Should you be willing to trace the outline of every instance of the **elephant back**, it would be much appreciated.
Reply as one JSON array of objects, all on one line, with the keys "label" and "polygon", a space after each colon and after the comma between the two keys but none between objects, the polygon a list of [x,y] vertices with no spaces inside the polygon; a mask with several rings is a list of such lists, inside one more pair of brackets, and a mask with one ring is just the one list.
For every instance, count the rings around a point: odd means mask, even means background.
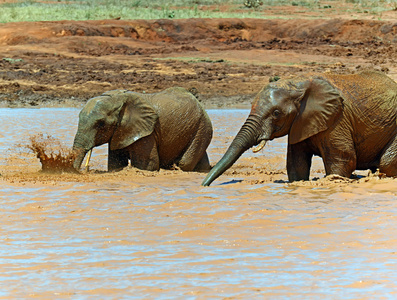
[{"label": "elephant back", "polygon": [[173,87],[155,94],[148,95],[148,100],[154,108],[160,118],[155,129],[157,136],[159,149],[159,153],[163,161],[173,161],[178,156],[185,151],[188,146],[196,137],[199,131],[206,136],[202,138],[203,143],[209,143],[212,137],[212,124],[209,117],[195,96],[186,89],[178,87]]},{"label": "elephant back", "polygon": [[365,71],[357,74],[344,75],[328,74],[322,76],[339,90],[344,101],[344,105],[349,106],[356,116],[360,116],[364,119],[369,119],[373,121],[384,119],[388,115],[394,118],[397,114],[397,83],[393,80],[381,72],[375,71]]},{"label": "elephant back", "polygon": [[152,94],[147,94],[147,100],[156,108],[160,111],[167,111],[171,108],[174,110],[192,110],[190,111],[199,110],[203,110],[200,104],[194,95],[187,90],[183,88],[179,87],[171,87],[160,92]]}]

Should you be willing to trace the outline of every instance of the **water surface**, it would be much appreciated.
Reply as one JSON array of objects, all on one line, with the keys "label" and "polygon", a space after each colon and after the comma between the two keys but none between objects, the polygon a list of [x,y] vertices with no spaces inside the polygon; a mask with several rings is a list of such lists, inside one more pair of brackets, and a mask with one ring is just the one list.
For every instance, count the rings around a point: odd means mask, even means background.
[{"label": "water surface", "polygon": [[[372,177],[350,182],[337,179],[323,179],[321,160],[315,160],[312,175],[321,179],[304,183],[288,184],[285,168],[286,138],[272,141],[259,153],[246,152],[232,168],[208,187],[199,186],[206,174],[175,171],[145,172],[130,168],[117,173],[105,173],[107,147],[103,146],[94,150],[90,173],[81,175],[70,174],[52,175],[41,174],[39,159],[17,151],[15,144],[26,142],[30,135],[42,132],[61,139],[66,145],[71,145],[77,128],[78,109],[5,109],[0,109],[0,166],[2,174],[0,196],[1,228],[0,261],[0,299],[30,298],[67,299],[222,299],[228,297],[238,299],[391,299],[397,298],[397,180]],[[248,114],[248,110],[208,110],[214,126],[214,140],[208,149],[212,165],[221,157]]]}]

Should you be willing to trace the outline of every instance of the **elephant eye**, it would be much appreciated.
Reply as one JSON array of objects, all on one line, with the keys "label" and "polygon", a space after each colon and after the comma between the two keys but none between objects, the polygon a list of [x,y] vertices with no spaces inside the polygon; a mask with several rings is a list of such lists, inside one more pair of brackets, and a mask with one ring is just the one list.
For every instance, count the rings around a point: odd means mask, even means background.
[{"label": "elephant eye", "polygon": [[105,125],[105,121],[104,120],[100,120],[96,122],[98,123],[95,125],[99,128],[106,126]]},{"label": "elephant eye", "polygon": [[281,115],[281,111],[277,109],[273,111],[273,116],[277,118]]}]

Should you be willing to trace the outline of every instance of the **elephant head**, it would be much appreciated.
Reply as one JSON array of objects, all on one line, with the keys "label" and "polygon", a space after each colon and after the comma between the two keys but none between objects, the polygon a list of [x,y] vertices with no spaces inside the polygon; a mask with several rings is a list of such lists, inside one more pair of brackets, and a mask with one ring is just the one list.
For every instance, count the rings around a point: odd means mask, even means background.
[{"label": "elephant head", "polygon": [[86,153],[94,147],[109,143],[109,150],[123,149],[141,138],[149,135],[153,132],[158,116],[151,105],[139,94],[127,91],[115,90],[89,100],[79,114],[79,120],[78,129],[74,139],[73,148],[76,154],[76,158],[73,165],[75,169],[79,169]]},{"label": "elephant head", "polygon": [[253,146],[259,145],[252,150],[257,153],[265,146],[266,142],[275,138],[284,136],[288,134],[288,143],[293,144],[298,143],[325,130],[331,126],[342,111],[342,99],[338,90],[326,80],[320,76],[312,77],[305,76],[282,80],[271,83],[262,89],[255,98],[253,102],[250,114],[222,158],[212,169],[202,183],[203,186],[208,186],[218,177],[230,167],[247,150]]}]

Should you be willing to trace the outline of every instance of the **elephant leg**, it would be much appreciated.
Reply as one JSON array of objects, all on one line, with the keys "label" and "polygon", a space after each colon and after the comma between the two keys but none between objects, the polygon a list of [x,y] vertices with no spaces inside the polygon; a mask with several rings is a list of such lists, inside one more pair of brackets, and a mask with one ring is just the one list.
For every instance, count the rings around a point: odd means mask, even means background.
[{"label": "elephant leg", "polygon": [[324,163],[326,175],[336,174],[345,177],[350,178],[352,174],[356,169],[357,163],[356,153],[354,147],[353,143],[345,140],[343,146],[337,144],[327,145],[323,150],[321,154]]},{"label": "elephant leg", "polygon": [[157,147],[157,143],[153,135],[149,135],[140,139],[128,147],[129,152],[131,161],[131,165],[137,168],[142,170],[157,171],[160,169],[160,161]]},{"label": "elephant leg", "polygon": [[309,180],[311,164],[312,162],[312,158],[313,154],[309,150],[305,142],[301,142],[293,145],[289,144],[287,152],[287,168],[288,178],[290,182],[304,180]]},{"label": "elephant leg", "polygon": [[202,171],[208,170],[211,168],[210,166],[208,157],[206,153],[206,149],[210,143],[212,136],[212,130],[200,129],[197,132],[195,137],[183,153],[178,162],[178,166],[181,170],[186,171],[191,171],[195,170]]},{"label": "elephant leg", "polygon": [[204,155],[201,159],[197,164],[194,169],[193,171],[200,172],[207,172],[211,170],[211,168],[207,152],[206,151]]},{"label": "elephant leg", "polygon": [[110,150],[109,146],[108,153],[108,171],[117,171],[123,169],[123,168],[128,166],[128,157],[129,157],[128,153],[125,149],[117,150]]},{"label": "elephant leg", "polygon": [[386,149],[381,157],[379,167],[379,171],[386,174],[386,176],[390,176],[393,177],[397,176],[397,138],[394,138],[394,139]]}]

